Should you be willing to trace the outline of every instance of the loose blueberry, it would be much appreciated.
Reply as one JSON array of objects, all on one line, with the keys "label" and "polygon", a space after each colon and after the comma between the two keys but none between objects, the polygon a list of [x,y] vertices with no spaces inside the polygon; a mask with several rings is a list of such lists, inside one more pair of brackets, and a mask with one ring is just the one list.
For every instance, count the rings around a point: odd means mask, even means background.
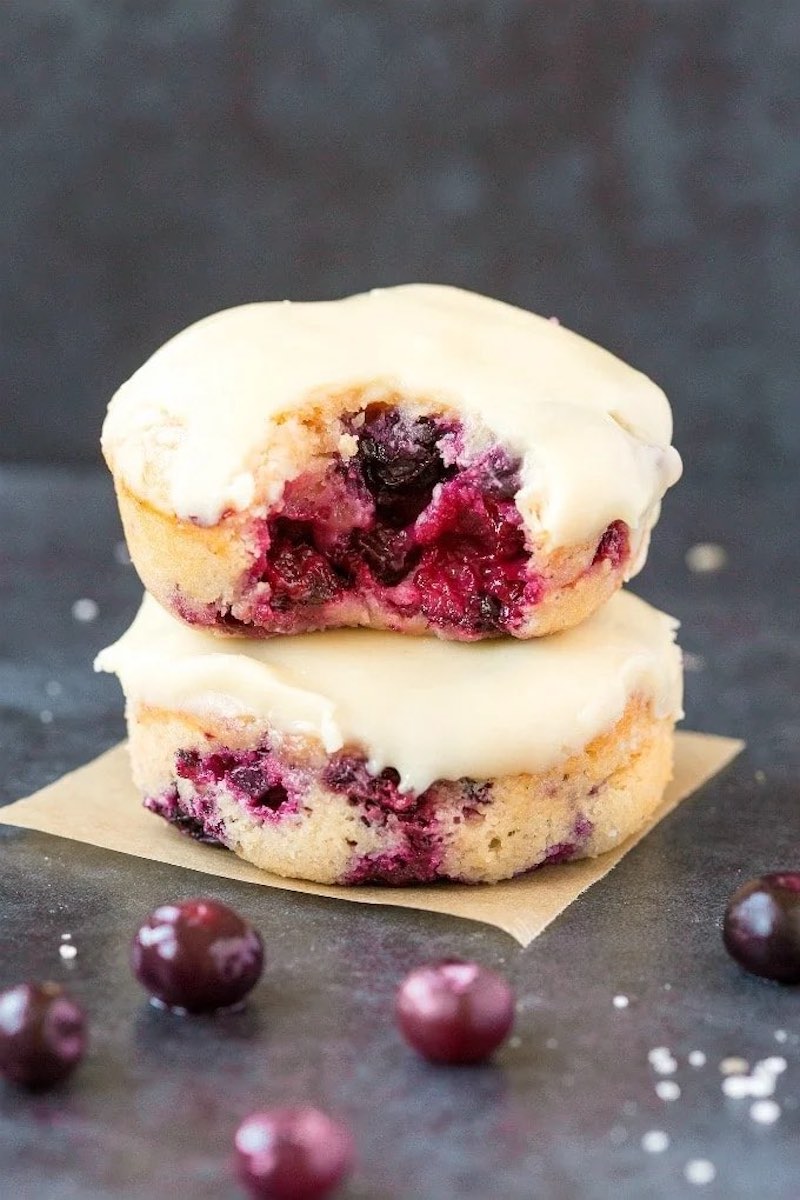
[{"label": "loose blueberry", "polygon": [[800,872],[781,872],[768,874],[751,880],[735,891],[728,901],[723,922],[723,940],[728,953],[746,970],[756,975],[785,984],[800,984]]},{"label": "loose blueberry", "polygon": [[396,1000],[396,1018],[400,1029],[411,1046],[432,1062],[452,1064],[468,1064],[483,1061],[502,1043],[512,1028],[514,1017],[514,995],[509,985],[500,975],[475,963],[452,960],[422,966],[409,974],[399,988]]},{"label": "loose blueberry", "polygon": [[44,1088],[60,1082],[72,1072],[84,1056],[87,1044],[86,1021],[83,1010],[60,985],[53,983],[28,983],[18,985],[0,993],[0,1072],[14,1083],[32,1088]]},{"label": "loose blueberry", "polygon": [[193,1013],[210,1012],[235,1006],[248,994],[261,976],[264,959],[262,940],[257,931],[232,909],[211,899],[194,899],[186,901],[162,905],[151,913],[134,938],[131,959],[135,975],[157,1004],[173,1010]]},{"label": "loose blueberry", "polygon": [[277,1109],[256,1113],[245,1119],[235,1134],[237,1169],[240,1180],[255,1200],[318,1200],[329,1195],[352,1169],[354,1154],[352,1138],[345,1128],[314,1108]]}]

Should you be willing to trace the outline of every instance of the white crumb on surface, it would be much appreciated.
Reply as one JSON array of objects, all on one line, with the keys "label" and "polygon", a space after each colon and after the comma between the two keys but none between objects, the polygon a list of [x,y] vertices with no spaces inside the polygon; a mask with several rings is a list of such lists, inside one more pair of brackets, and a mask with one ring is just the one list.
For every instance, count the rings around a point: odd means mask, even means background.
[{"label": "white crumb on surface", "polygon": [[[722,1083],[722,1089],[725,1095],[733,1099],[752,1098],[756,1100],[769,1098],[774,1094],[778,1078],[786,1069],[788,1064],[782,1056],[771,1056],[756,1063],[751,1073],[736,1073],[723,1071],[728,1060],[720,1064],[725,1076]],[[729,1060],[737,1064],[745,1060]]]},{"label": "white crumb on surface", "polygon": [[44,709],[40,711],[39,717],[42,724],[49,724],[53,722],[53,715],[52,710]]},{"label": "white crumb on surface", "polygon": [[630,1002],[628,997],[623,994],[618,994],[613,997],[613,1006],[617,1009],[624,1009],[628,1008]]},{"label": "white crumb on surface", "polygon": [[742,1099],[751,1095],[751,1081],[749,1076],[745,1075],[732,1075],[724,1078],[722,1084],[722,1091],[728,1098],[735,1099]]},{"label": "white crumb on surface", "polygon": [[688,549],[685,556],[686,565],[691,572],[702,574],[719,572],[727,563],[727,554],[724,547],[716,543],[708,542],[694,544]]},{"label": "white crumb on surface", "polygon": [[68,942],[72,940],[72,934],[68,932],[61,933],[61,942]]},{"label": "white crumb on surface", "polygon": [[755,1070],[749,1080],[750,1086],[749,1094],[754,1099],[770,1097],[775,1093],[777,1077],[769,1072],[759,1071]]},{"label": "white crumb on surface", "polygon": [[45,686],[45,693],[50,698],[56,698],[63,694],[63,685],[57,680],[49,680]]},{"label": "white crumb on surface", "polygon": [[73,961],[77,956],[77,949],[73,944],[64,943],[59,948],[59,953],[61,958],[65,961]]},{"label": "white crumb on surface", "polygon": [[648,1052],[648,1061],[657,1074],[664,1075],[672,1075],[677,1069],[678,1064],[671,1052],[667,1047],[657,1047]]},{"label": "white crumb on surface", "polygon": [[704,1159],[694,1159],[687,1162],[684,1169],[684,1176],[689,1183],[699,1186],[703,1186],[712,1182],[716,1177],[716,1169],[714,1165],[710,1160]]},{"label": "white crumb on surface", "polygon": [[750,1107],[750,1115],[753,1121],[759,1124],[768,1125],[775,1123],[779,1118],[781,1114],[781,1109],[778,1103],[771,1099],[758,1099]]},{"label": "white crumb on surface", "polygon": [[79,622],[83,623],[87,623],[95,620],[99,612],[97,602],[90,598],[80,598],[73,603],[71,611],[74,619]]},{"label": "white crumb on surface", "polygon": [[662,1100],[666,1102],[670,1102],[675,1101],[680,1098],[681,1092],[680,1087],[674,1080],[660,1080],[656,1083],[655,1088],[656,1095]]},{"label": "white crumb on surface", "polygon": [[777,1042],[782,1043],[786,1043],[788,1040],[788,1032],[782,1029],[779,1029],[774,1032],[774,1037]]},{"label": "white crumb on surface", "polygon": [[551,1037],[546,1040],[545,1044],[548,1049],[553,1050],[558,1049],[558,1041],[555,1037]]},{"label": "white crumb on surface", "polygon": [[786,1071],[788,1064],[786,1059],[781,1056],[772,1056],[760,1061],[756,1065],[756,1070],[763,1070],[775,1075],[779,1075]]},{"label": "white crumb on surface", "polygon": [[649,1153],[661,1153],[667,1150],[670,1144],[669,1136],[663,1130],[650,1130],[644,1134],[641,1140],[641,1145],[643,1150]]},{"label": "white crumb on surface", "polygon": [[688,1054],[688,1064],[695,1068],[700,1068],[706,1065],[707,1059],[706,1055],[702,1051],[694,1050]]},{"label": "white crumb on surface", "polygon": [[744,1074],[749,1071],[749,1063],[743,1058],[736,1056],[731,1056],[722,1060],[719,1065],[720,1072],[724,1075]]}]

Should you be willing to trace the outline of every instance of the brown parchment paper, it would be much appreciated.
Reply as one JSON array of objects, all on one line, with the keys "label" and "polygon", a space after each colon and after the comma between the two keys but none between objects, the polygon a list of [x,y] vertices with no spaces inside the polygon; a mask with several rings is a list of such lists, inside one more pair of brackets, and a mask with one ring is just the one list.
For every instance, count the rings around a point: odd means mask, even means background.
[{"label": "brown parchment paper", "polygon": [[597,859],[541,868],[527,876],[496,885],[443,884],[402,888],[352,887],[331,886],[287,880],[261,871],[225,851],[189,840],[143,808],[131,781],[126,746],[122,744],[35,794],[0,810],[0,824],[32,829],[111,850],[235,880],[360,903],[398,906],[435,912],[487,923],[504,930],[525,947],[593,883],[601,880],[669,812],[723,768],[739,753],[745,743],[724,737],[682,731],[677,734],[674,777],[655,816],[643,830],[615,850]]}]

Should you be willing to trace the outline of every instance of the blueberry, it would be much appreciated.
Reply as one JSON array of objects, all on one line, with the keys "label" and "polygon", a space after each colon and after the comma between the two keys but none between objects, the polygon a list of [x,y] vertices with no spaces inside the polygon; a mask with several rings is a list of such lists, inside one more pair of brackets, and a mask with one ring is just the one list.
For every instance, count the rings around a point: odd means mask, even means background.
[{"label": "blueberry", "polygon": [[71,1073],[84,1056],[87,1042],[86,1021],[83,1009],[56,983],[24,983],[0,993],[0,1072],[14,1083],[33,1088],[44,1088],[60,1082]]},{"label": "blueberry", "polygon": [[235,1136],[236,1161],[239,1178],[255,1200],[321,1200],[332,1192],[352,1168],[354,1153],[352,1138],[346,1129],[318,1110],[308,1107],[276,1109],[252,1114],[241,1124]]},{"label": "blueberry", "polygon": [[781,872],[769,874],[750,880],[733,893],[728,902],[723,920],[723,940],[728,953],[746,970],[756,975],[785,984],[800,984],[800,872]]},{"label": "blueberry", "polygon": [[400,583],[408,572],[411,540],[406,532],[394,530],[381,525],[377,525],[368,531],[357,531],[353,536],[352,541],[355,551],[363,558],[376,580],[381,584],[392,587]]},{"label": "blueberry", "polygon": [[173,1010],[194,1013],[209,1012],[230,1007],[240,1002],[256,984],[263,970],[263,943],[257,931],[238,914],[227,906],[210,899],[194,899],[160,906],[151,913],[134,938],[131,957],[134,974],[156,1003]]},{"label": "blueberry", "polygon": [[302,523],[279,518],[272,523],[271,538],[267,559],[263,569],[263,577],[270,585],[272,593],[272,606],[278,610],[285,609],[292,605],[320,605],[332,600],[340,593],[346,582],[335,570],[325,556],[313,544],[313,533]]},{"label": "blueberry", "polygon": [[483,1061],[503,1042],[512,1027],[514,1016],[514,996],[509,984],[498,974],[475,963],[450,960],[423,966],[411,972],[402,983],[397,994],[395,1011],[397,1022],[407,1041],[423,1056],[434,1063],[467,1064]]},{"label": "blueberry", "polygon": [[357,457],[365,483],[382,515],[398,524],[406,524],[414,520],[428,503],[435,485],[447,476],[437,445],[441,432],[434,420],[426,417],[409,420],[392,408],[369,415],[360,434]]}]

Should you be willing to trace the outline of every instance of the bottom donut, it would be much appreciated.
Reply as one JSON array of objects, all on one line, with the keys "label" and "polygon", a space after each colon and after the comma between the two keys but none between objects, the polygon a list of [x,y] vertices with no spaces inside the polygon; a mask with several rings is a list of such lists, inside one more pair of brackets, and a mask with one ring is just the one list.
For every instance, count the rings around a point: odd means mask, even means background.
[{"label": "bottom donut", "polygon": [[681,673],[673,621],[628,594],[619,595],[580,628],[538,642],[461,645],[360,630],[315,634],[263,643],[225,642],[183,626],[148,598],[130,631],[98,659],[98,668],[119,673],[126,695],[133,776],[147,807],[187,835],[225,847],[271,873],[323,883],[404,885],[445,880],[473,883],[501,881],[537,867],[602,854],[641,828],[655,811],[671,774],[674,724],[680,711]]}]

